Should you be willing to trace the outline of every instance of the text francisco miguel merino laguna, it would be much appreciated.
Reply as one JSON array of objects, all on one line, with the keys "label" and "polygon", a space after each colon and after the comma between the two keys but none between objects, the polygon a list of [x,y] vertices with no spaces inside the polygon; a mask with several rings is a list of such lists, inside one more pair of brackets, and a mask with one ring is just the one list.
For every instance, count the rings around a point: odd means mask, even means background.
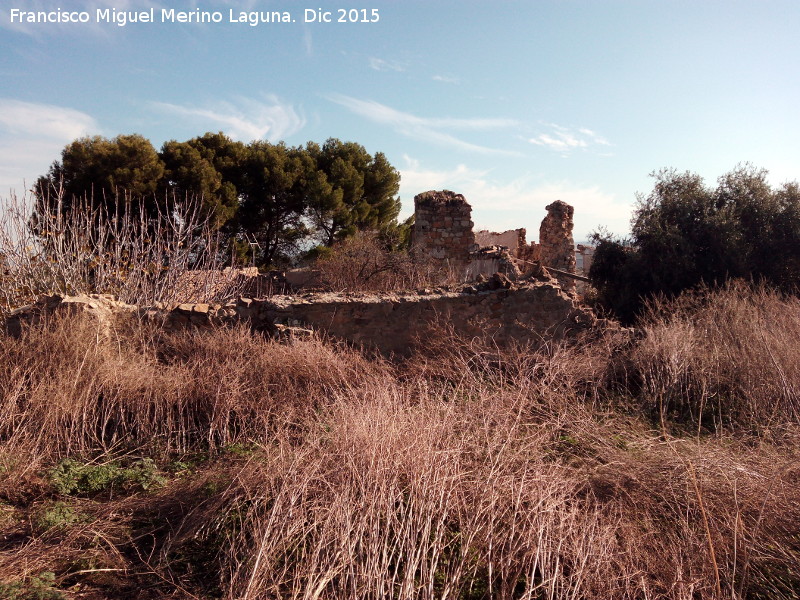
[{"label": "text francisco miguel merino laguna", "polygon": [[[68,11],[59,9],[49,11],[30,11],[10,8],[10,23],[111,23],[121,26],[131,23],[223,23],[224,15],[219,11],[205,11],[198,8],[187,11],[163,8],[158,11],[154,8],[138,11],[126,11],[113,8],[95,9],[94,14],[89,11]],[[379,21],[379,9],[337,9],[330,11],[307,8],[303,10],[303,22],[308,23],[318,22],[323,23],[374,23]],[[226,22],[247,24],[251,26],[256,26],[262,23],[291,23],[297,21],[289,11],[237,11],[229,8]]]}]

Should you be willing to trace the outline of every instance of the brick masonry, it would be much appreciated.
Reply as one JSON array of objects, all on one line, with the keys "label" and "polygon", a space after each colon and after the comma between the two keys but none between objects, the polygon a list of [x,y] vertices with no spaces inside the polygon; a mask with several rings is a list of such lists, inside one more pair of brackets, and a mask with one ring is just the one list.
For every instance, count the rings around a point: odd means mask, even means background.
[{"label": "brick masonry", "polygon": [[469,262],[469,254],[475,242],[471,217],[471,207],[462,195],[446,190],[441,191],[429,191],[415,196],[415,220],[413,234],[413,244],[416,251],[424,255],[440,261],[455,269],[463,270]]}]

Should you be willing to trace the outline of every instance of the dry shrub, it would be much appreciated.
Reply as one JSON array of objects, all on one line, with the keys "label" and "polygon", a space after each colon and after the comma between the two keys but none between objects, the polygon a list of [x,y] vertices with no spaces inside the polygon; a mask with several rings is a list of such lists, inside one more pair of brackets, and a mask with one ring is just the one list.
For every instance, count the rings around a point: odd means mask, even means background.
[{"label": "dry shrub", "polygon": [[404,364],[405,372],[412,373],[431,381],[446,382],[450,388],[464,386],[468,388],[483,387],[506,390],[527,398],[538,398],[550,410],[573,410],[577,403],[595,406],[606,404],[611,391],[626,385],[628,376],[624,371],[627,367],[627,358],[633,339],[631,331],[617,328],[590,332],[586,335],[567,340],[555,340],[542,336],[539,343],[511,343],[500,346],[490,333],[480,333],[470,337],[456,331],[451,324],[441,320],[434,320],[415,341],[413,354]]},{"label": "dry shrub", "polygon": [[116,213],[86,200],[76,202],[68,211],[64,209],[60,197],[52,200],[53,211],[31,215],[35,199],[31,196],[18,197],[13,194],[0,206],[0,314],[34,301],[42,293],[79,294],[98,293],[111,294],[128,303],[150,305],[158,301],[187,301],[178,296],[185,287],[186,274],[199,269],[206,273],[204,285],[193,287],[198,301],[207,301],[234,293],[238,281],[222,274],[219,236],[201,212],[200,202],[194,198],[181,201],[165,198],[155,216],[148,217],[144,208],[121,197],[115,199]]},{"label": "dry shrub", "polygon": [[19,339],[0,338],[0,436],[6,448],[54,457],[148,446],[156,452],[188,451],[197,447],[212,449],[253,437],[260,439],[274,431],[276,422],[293,422],[298,414],[331,401],[333,393],[358,381],[365,382],[382,370],[354,353],[312,338],[287,347],[241,327],[208,331],[188,331],[167,335],[134,319],[110,336],[102,334],[100,324],[88,317],[72,315],[29,328]]},{"label": "dry shrub", "polygon": [[691,442],[651,434],[643,421],[595,412],[575,399],[555,403],[539,380],[553,382],[569,375],[543,361],[524,387],[487,378],[489,368],[465,373],[455,388],[425,378],[385,379],[339,393],[336,402],[307,417],[306,436],[291,443],[285,437],[264,446],[216,500],[217,516],[185,523],[184,535],[190,538],[235,520],[223,571],[227,598],[676,598],[789,598],[800,584],[793,569],[800,557],[797,449],[776,449],[707,440]]},{"label": "dry shrub", "polygon": [[800,423],[800,350],[796,341],[800,338],[800,299],[783,295],[766,287],[752,286],[737,282],[720,289],[687,293],[674,300],[659,300],[652,304],[642,323],[645,336],[632,356],[643,383],[641,397],[646,406],[660,416],[661,420],[675,419],[714,429],[737,427],[759,431],[781,426],[787,422]]},{"label": "dry shrub", "polygon": [[248,507],[240,532],[232,541],[229,560],[232,567],[229,598],[372,598],[513,597],[538,597],[545,592],[557,598],[581,588],[580,577],[568,576],[573,568],[582,571],[602,527],[574,501],[575,483],[565,476],[565,468],[552,460],[549,430],[528,425],[519,415],[497,411],[476,415],[468,406],[426,397],[409,398],[409,389],[394,386],[368,390],[362,397],[345,396],[319,416],[319,434],[298,447],[267,448],[264,459],[253,462],[221,500],[220,506]]},{"label": "dry shrub", "polygon": [[316,261],[314,268],[318,273],[318,280],[323,287],[332,291],[343,292],[376,292],[413,289],[444,283],[448,274],[445,270],[427,257],[415,256],[404,250],[393,249],[375,233],[360,232],[353,236],[337,244],[326,254]]}]

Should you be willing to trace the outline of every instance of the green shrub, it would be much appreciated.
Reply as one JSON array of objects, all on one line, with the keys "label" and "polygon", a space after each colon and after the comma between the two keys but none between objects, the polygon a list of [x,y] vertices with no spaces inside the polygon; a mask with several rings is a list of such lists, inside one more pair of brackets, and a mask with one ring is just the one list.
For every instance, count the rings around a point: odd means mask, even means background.
[{"label": "green shrub", "polygon": [[27,583],[19,581],[15,581],[8,583],[0,583],[0,598],[7,600],[67,600],[67,596],[63,593],[53,587],[55,583],[55,574],[49,571],[45,571],[36,576],[32,577]]},{"label": "green shrub", "polygon": [[651,174],[655,180],[654,189],[647,195],[639,195],[633,215],[630,239],[620,240],[602,231],[593,235],[596,248],[589,276],[597,292],[599,303],[626,323],[632,323],[650,296],[662,294],[672,297],[699,284],[718,285],[732,278],[763,280],[783,290],[794,291],[800,274],[800,261],[795,250],[800,242],[800,186],[796,183],[787,183],[773,190],[767,181],[767,171],[745,164],[720,177],[716,188],[710,188],[698,174],[665,169]]},{"label": "green shrub", "polygon": [[63,529],[75,523],[82,522],[85,518],[81,513],[77,512],[70,506],[62,502],[55,502],[43,508],[35,517],[33,523],[35,529],[41,533],[55,529]]},{"label": "green shrub", "polygon": [[49,479],[56,491],[62,495],[92,495],[116,489],[120,489],[124,491],[147,490],[155,486],[163,485],[165,481],[164,477],[159,474],[157,467],[152,459],[146,458],[135,461],[127,467],[122,467],[116,461],[98,465],[82,463],[70,458],[61,461],[48,472]]}]

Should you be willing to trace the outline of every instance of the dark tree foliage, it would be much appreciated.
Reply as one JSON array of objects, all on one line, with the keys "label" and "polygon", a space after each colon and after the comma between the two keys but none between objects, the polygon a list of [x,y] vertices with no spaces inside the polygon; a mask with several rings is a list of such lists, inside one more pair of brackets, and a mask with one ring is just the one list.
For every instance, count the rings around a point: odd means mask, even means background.
[{"label": "dark tree foliage", "polygon": [[716,188],[709,188],[698,174],[665,169],[651,174],[655,179],[654,189],[646,196],[639,195],[633,216],[630,239],[619,239],[602,232],[594,234],[595,252],[589,275],[598,292],[598,302],[625,322],[632,323],[648,297],[657,294],[672,296],[701,283],[712,286],[720,284],[730,278],[764,280],[784,290],[794,291],[800,279],[800,190],[796,183],[784,184],[774,191],[766,181],[767,171],[745,164],[720,177]]},{"label": "dark tree foliage", "polygon": [[235,216],[238,204],[236,189],[232,182],[224,179],[213,153],[203,146],[203,137],[185,142],[170,141],[164,144],[160,154],[165,166],[165,175],[161,182],[158,197],[183,199],[195,196],[201,199],[204,215],[209,217],[214,228],[221,228]]},{"label": "dark tree foliage", "polygon": [[396,197],[399,188],[400,176],[381,152],[371,156],[362,145],[350,142],[342,142],[337,139],[329,139],[322,147],[310,142],[305,148],[315,165],[309,171],[316,176],[307,182],[310,212],[314,226],[320,233],[322,243],[330,247],[335,240],[349,237],[359,230],[379,229],[387,224],[395,222],[400,210],[400,201]]},{"label": "dark tree foliage", "polygon": [[87,201],[112,213],[121,197],[154,215],[172,200],[199,200],[203,216],[229,240],[229,247],[242,253],[251,249],[249,243],[257,242],[256,262],[264,266],[279,264],[317,244],[330,245],[359,231],[400,231],[397,221],[400,205],[398,194],[400,175],[381,152],[371,155],[359,144],[329,138],[322,146],[310,142],[304,147],[293,147],[261,141],[246,144],[232,140],[221,133],[208,133],[184,142],[167,141],[158,153],[149,141],[139,135],[82,138],[66,146],[61,157],[36,184],[37,211],[54,211],[58,202],[62,210],[69,211],[77,199]]},{"label": "dark tree foliage", "polygon": [[164,175],[164,163],[150,141],[140,135],[121,135],[109,140],[100,136],[80,138],[67,145],[62,152],[62,159],[53,163],[46,175],[38,179],[34,187],[39,209],[48,208],[47,203],[61,197],[65,211],[69,209],[75,201],[93,199],[113,209],[120,198],[135,202],[152,202],[158,186]]},{"label": "dark tree foliage", "polygon": [[237,183],[240,205],[238,220],[239,229],[254,238],[259,244],[262,264],[273,264],[281,257],[296,254],[299,244],[311,234],[304,221],[307,200],[303,187],[303,176],[306,165],[302,156],[302,150],[288,148],[282,144],[274,145],[264,142],[254,142],[248,146]]}]

